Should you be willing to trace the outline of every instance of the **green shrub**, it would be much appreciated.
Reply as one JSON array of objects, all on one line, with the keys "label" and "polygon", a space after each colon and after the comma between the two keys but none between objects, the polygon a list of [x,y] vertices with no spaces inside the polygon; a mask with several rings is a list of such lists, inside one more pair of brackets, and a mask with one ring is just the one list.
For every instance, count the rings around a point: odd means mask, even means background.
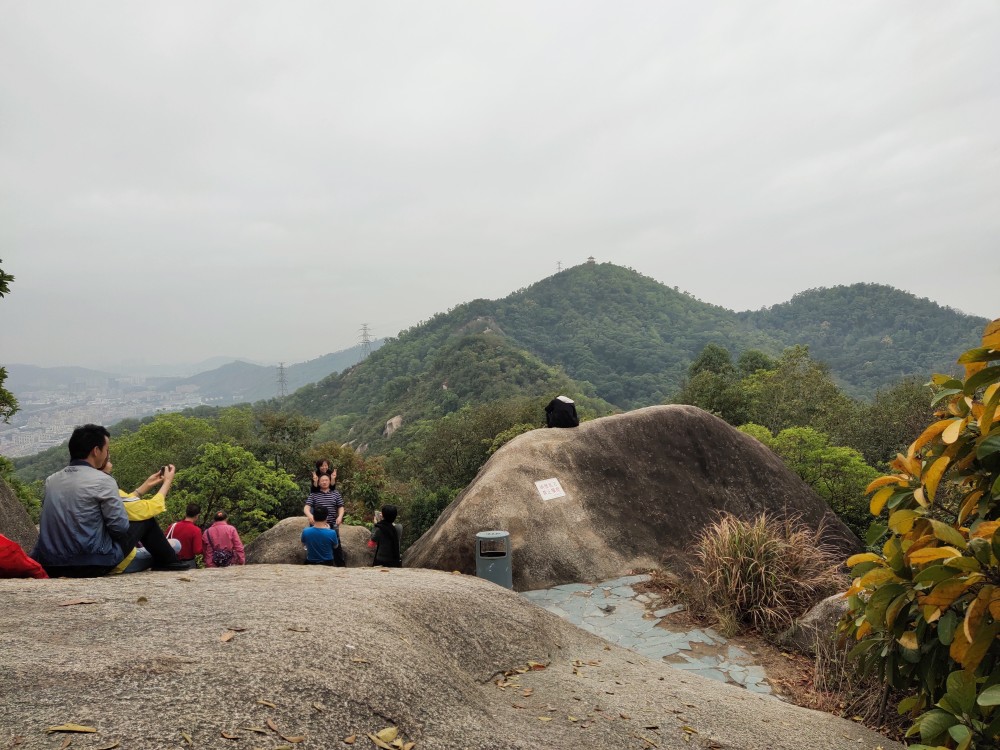
[{"label": "green shrub", "polygon": [[695,546],[694,560],[686,587],[688,599],[694,609],[714,618],[727,636],[750,628],[767,634],[782,631],[817,601],[837,591],[844,583],[836,553],[820,541],[821,530],[811,530],[793,518],[779,518],[763,514],[749,521],[724,513],[700,534]]},{"label": "green shrub", "polygon": [[898,705],[901,713],[909,711],[914,720],[907,735],[919,734],[923,744],[913,748],[997,748],[1000,732],[1000,584],[1000,364],[1000,335],[1000,318],[987,325],[981,347],[965,352],[957,361],[965,367],[964,379],[935,374],[937,418],[890,466],[894,473],[874,480],[867,489],[871,496],[870,510],[877,520],[869,537],[888,531],[890,535],[880,551],[856,555],[848,560],[854,582],[847,594],[852,615],[846,629],[858,642],[852,653],[877,670],[886,684],[913,694]]}]

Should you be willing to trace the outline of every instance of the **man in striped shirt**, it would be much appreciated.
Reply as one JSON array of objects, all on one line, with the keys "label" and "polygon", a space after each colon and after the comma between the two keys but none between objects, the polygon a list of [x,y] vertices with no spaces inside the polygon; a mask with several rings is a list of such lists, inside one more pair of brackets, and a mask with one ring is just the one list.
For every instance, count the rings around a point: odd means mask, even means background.
[{"label": "man in striped shirt", "polygon": [[331,526],[338,532],[345,512],[343,499],[339,491],[331,488],[331,478],[329,474],[319,475],[318,490],[310,492],[307,498],[304,512],[311,526],[314,522],[312,509],[317,506],[324,506],[327,510]]}]

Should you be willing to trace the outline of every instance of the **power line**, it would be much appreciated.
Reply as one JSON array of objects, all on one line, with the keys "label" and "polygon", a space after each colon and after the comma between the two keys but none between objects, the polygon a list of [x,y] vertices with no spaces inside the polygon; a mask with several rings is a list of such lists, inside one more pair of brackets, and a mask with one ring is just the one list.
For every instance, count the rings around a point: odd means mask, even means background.
[{"label": "power line", "polygon": [[277,368],[277,380],[279,392],[279,398],[285,398],[287,395],[287,375],[284,362],[280,362]]}]

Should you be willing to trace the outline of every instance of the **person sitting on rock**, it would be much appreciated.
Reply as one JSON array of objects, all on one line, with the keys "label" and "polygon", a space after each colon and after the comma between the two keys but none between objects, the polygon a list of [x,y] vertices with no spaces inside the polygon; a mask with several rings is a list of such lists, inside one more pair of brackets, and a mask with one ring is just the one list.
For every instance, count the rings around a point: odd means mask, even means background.
[{"label": "person sitting on rock", "polygon": [[[39,526],[39,538],[30,556],[42,565],[50,576],[90,577],[116,573],[130,573],[150,568],[173,569],[180,563],[154,518],[130,521],[115,480],[102,470],[109,461],[109,433],[104,426],[88,424],[75,429],[69,441],[70,465],[46,479]],[[136,548],[140,542],[143,546],[142,554]]]},{"label": "person sitting on rock", "polygon": [[238,533],[234,527],[227,523],[228,514],[223,510],[218,510],[215,515],[213,524],[203,533],[203,557],[206,567],[227,567],[231,565],[245,565],[245,550]]},{"label": "person sitting on rock", "polygon": [[197,565],[195,557],[203,553],[202,529],[196,524],[201,512],[200,506],[195,503],[188,503],[185,513],[185,518],[172,524],[167,531],[167,538],[179,544],[178,557],[181,561],[187,564],[189,568],[193,568]]},{"label": "person sitting on rock", "polygon": [[381,516],[373,526],[372,533],[368,546],[375,550],[372,566],[397,567],[402,567],[401,556],[402,525],[394,523],[398,513],[397,507],[393,505],[386,505],[382,507]]},{"label": "person sitting on rock", "polygon": [[331,467],[329,460],[325,459],[321,459],[315,463],[315,469],[312,473],[311,493],[319,491],[319,477],[325,474],[331,477],[331,490],[336,490],[337,469]]},{"label": "person sitting on rock", "polygon": [[306,564],[335,566],[335,551],[339,546],[339,539],[336,531],[332,529],[327,522],[328,512],[325,506],[319,505],[313,509],[313,525],[305,527],[300,538],[306,549],[307,553]]}]

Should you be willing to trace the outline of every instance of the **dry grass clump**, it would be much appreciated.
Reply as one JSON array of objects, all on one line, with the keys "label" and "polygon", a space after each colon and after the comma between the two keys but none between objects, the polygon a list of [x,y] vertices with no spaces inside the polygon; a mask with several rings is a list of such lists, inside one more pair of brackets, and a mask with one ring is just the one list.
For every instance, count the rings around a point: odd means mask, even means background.
[{"label": "dry grass clump", "polygon": [[822,529],[812,530],[795,518],[780,518],[763,514],[749,521],[723,513],[717,521],[704,529],[695,544],[694,558],[685,587],[687,600],[692,608],[715,619],[720,630],[728,636],[749,628],[764,633],[781,632],[817,601],[845,587],[847,583],[837,553],[820,541]]}]

